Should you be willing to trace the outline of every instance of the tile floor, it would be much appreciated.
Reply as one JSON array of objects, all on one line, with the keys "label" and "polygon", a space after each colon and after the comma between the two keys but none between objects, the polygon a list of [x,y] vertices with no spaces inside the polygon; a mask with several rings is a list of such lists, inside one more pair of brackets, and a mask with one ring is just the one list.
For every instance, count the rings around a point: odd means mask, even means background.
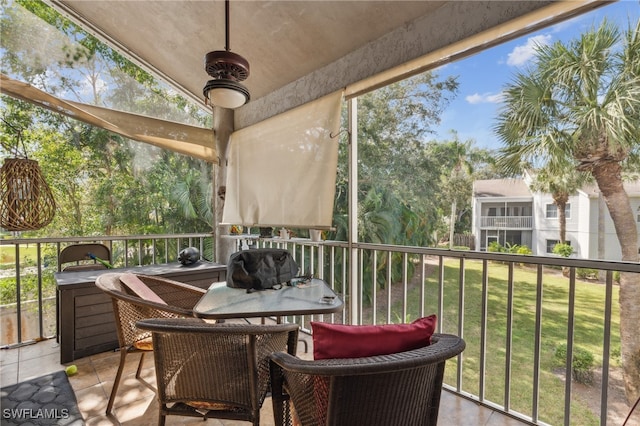
[{"label": "tile floor", "polygon": [[[119,361],[119,352],[105,352],[73,361],[78,368],[78,373],[70,378],[70,382],[76,394],[79,408],[87,425],[133,425],[137,426],[156,425],[158,420],[157,406],[154,391],[134,378],[139,356],[132,355],[128,356],[123,379],[114,406],[113,415],[105,416],[106,406]],[[53,339],[17,348],[0,350],[1,385],[5,386],[56,371],[65,369],[68,364],[60,364],[58,344]],[[465,425],[515,426],[524,424],[466,399],[458,397],[447,391],[443,391],[440,412],[440,424],[447,426]],[[155,375],[152,356],[145,357],[145,365],[142,376],[150,386],[155,386]],[[202,420],[169,416],[166,425],[203,425]],[[264,403],[261,415],[261,426],[272,426],[273,422],[270,399]],[[237,426],[250,424],[246,422],[234,421],[222,421],[211,419],[205,425],[210,426]],[[309,344],[308,352],[304,354],[304,344],[298,344],[298,355],[302,357],[310,357],[312,353],[311,343],[308,336],[305,336]]]}]

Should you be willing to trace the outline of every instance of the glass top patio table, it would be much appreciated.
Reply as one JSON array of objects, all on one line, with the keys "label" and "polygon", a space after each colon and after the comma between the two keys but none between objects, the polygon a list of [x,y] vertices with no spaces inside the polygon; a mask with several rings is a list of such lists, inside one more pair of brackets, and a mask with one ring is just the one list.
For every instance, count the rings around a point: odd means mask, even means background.
[{"label": "glass top patio table", "polygon": [[307,282],[300,282],[293,286],[285,285],[279,289],[248,292],[244,289],[233,288],[227,287],[226,282],[217,282],[212,284],[204,295],[193,309],[195,316],[208,319],[222,319],[298,315],[325,314],[339,312],[344,304],[324,280],[314,278]]}]

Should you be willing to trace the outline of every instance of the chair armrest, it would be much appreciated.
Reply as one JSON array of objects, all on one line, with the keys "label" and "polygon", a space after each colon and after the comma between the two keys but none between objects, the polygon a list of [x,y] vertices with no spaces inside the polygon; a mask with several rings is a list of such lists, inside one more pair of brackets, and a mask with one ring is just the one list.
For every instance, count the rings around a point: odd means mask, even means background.
[{"label": "chair armrest", "polygon": [[159,286],[164,288],[168,288],[180,290],[200,296],[206,294],[206,290],[189,284],[157,276],[144,275],[140,274],[136,274],[139,278],[143,280],[147,285]]},{"label": "chair armrest", "polygon": [[299,329],[298,325],[294,323],[282,324],[270,324],[267,326],[261,324],[211,323],[199,318],[188,318],[184,319],[166,318],[147,318],[137,322],[136,326],[147,331],[158,332],[163,332],[168,331],[186,333],[208,333],[213,332],[220,334],[258,335],[276,332],[285,332],[292,333],[291,340],[296,337]]},{"label": "chair armrest", "polygon": [[272,354],[270,359],[273,363],[286,370],[301,373],[325,376],[340,375],[352,375],[390,372],[414,367],[428,363],[442,362],[459,354],[465,349],[465,341],[457,336],[447,334],[433,334],[432,339],[432,345],[404,352],[369,357],[340,359],[304,360],[282,352]]},{"label": "chair armrest", "polygon": [[[192,309],[206,293],[206,290],[184,283],[161,277],[145,275],[137,275],[140,279],[165,301],[169,305],[175,308],[180,308],[176,310],[164,309],[176,313],[183,313],[188,310],[187,315],[192,316]],[[163,305],[158,304],[158,307]]]},{"label": "chair armrest", "polygon": [[145,313],[141,316],[144,318],[167,317],[167,313],[174,314],[179,317],[194,317],[193,312],[191,308],[183,308],[178,306],[174,306],[175,301],[170,302],[173,304],[163,304],[151,301],[141,299],[135,296],[123,295],[118,298],[134,306],[141,312]]}]

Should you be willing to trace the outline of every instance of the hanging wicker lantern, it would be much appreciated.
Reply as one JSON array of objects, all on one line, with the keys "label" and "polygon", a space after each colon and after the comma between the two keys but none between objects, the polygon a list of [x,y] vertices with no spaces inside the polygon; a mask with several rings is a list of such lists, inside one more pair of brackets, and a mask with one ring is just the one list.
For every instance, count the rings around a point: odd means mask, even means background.
[{"label": "hanging wicker lantern", "polygon": [[9,231],[37,230],[49,224],[54,218],[56,206],[52,193],[42,174],[37,161],[19,158],[7,158],[0,169],[0,226]]}]

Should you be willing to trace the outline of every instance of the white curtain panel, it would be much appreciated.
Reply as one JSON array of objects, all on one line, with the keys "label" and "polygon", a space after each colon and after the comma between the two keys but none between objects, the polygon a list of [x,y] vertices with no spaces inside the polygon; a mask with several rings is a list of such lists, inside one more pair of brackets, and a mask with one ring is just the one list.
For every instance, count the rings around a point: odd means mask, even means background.
[{"label": "white curtain panel", "polygon": [[222,224],[234,225],[326,229],[331,228],[334,203],[338,154],[341,103],[344,92],[339,91],[312,102],[232,133],[228,154],[228,163],[225,201]]}]

